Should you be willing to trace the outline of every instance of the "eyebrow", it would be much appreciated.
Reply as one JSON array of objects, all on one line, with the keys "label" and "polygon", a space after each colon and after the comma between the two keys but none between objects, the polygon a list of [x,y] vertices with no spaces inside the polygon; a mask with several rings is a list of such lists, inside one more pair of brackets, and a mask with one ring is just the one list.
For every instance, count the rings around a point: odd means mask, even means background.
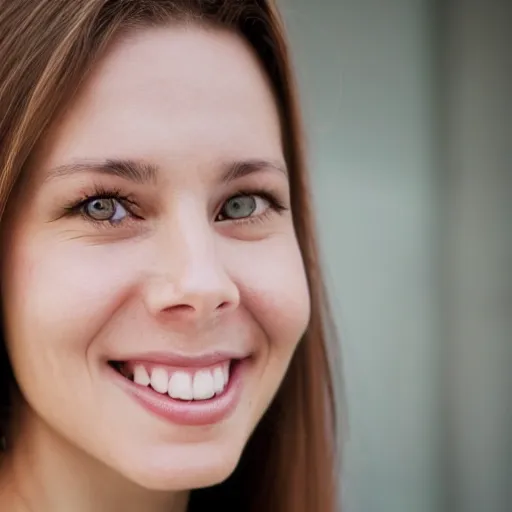
[{"label": "eyebrow", "polygon": [[[44,181],[48,181],[67,176],[89,172],[93,172],[118,177],[139,184],[156,184],[160,172],[160,167],[142,160],[124,159],[107,159],[97,161],[80,161],[64,164],[51,169]],[[222,165],[224,171],[220,179],[222,183],[226,184],[251,174],[265,170],[274,170],[282,173],[288,178],[288,171],[285,165],[278,161],[259,159],[230,161]]]}]

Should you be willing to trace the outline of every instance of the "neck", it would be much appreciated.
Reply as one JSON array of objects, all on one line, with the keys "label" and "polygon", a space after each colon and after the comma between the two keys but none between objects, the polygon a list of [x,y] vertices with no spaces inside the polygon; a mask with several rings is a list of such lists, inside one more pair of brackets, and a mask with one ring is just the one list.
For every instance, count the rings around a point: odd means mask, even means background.
[{"label": "neck", "polygon": [[71,509],[75,512],[109,512],[119,510],[126,512],[186,512],[188,500],[188,492],[165,492],[148,490],[128,481],[112,470],[79,450],[57,434],[51,431],[41,422],[31,418],[30,427],[22,429],[17,436],[13,445],[2,462],[0,477],[0,510],[9,510],[13,512],[67,512]]}]

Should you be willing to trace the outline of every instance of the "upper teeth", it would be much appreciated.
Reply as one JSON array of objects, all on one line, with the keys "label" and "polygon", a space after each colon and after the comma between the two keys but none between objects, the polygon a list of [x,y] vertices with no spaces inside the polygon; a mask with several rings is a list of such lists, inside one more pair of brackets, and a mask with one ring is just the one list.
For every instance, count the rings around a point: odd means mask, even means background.
[{"label": "upper teeth", "polygon": [[143,364],[136,364],[133,369],[133,381],[137,384],[144,386],[150,386],[156,391],[162,394],[166,393],[172,398],[184,400],[204,400],[212,398],[215,394],[219,394],[223,392],[229,380],[229,361],[212,368],[198,370],[194,373],[190,373],[186,371],[170,371],[162,367],[154,367],[149,372]]}]

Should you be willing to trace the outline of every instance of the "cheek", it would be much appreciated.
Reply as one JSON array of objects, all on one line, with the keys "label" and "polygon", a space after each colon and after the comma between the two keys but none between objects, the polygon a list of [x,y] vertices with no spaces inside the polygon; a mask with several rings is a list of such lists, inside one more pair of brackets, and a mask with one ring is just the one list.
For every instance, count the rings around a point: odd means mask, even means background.
[{"label": "cheek", "polygon": [[41,373],[41,367],[57,376],[70,371],[76,372],[76,356],[85,357],[90,342],[112,314],[122,299],[122,294],[126,287],[126,280],[122,277],[123,268],[109,260],[106,252],[98,251],[98,247],[74,247],[60,242],[46,243],[42,238],[31,242],[17,241],[16,250],[10,253],[2,275],[6,337],[13,364],[20,380],[29,371],[35,380]]},{"label": "cheek", "polygon": [[294,236],[287,235],[251,245],[244,256],[237,257],[236,272],[237,280],[240,288],[243,305],[262,329],[269,341],[272,350],[286,353],[290,356],[308,325],[310,313],[310,298],[301,254]]},{"label": "cheek", "polygon": [[252,244],[242,250],[246,253],[238,255],[231,268],[236,270],[236,280],[240,290],[241,302],[244,311],[258,327],[261,335],[259,364],[256,371],[257,392],[249,399],[251,413],[246,415],[252,429],[256,426],[269,406],[285,376],[288,366],[298,344],[308,325],[310,316],[310,299],[302,256],[294,236],[286,236]]}]

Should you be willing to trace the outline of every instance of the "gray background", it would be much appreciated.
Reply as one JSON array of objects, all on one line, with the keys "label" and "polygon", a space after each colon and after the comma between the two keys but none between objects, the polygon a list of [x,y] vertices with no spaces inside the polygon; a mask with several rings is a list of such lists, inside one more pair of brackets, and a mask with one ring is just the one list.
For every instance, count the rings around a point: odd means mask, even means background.
[{"label": "gray background", "polygon": [[341,336],[348,428],[344,430],[345,454],[343,481],[344,512],[488,512],[512,510],[510,490],[511,470],[509,377],[512,291],[509,271],[512,260],[512,191],[510,111],[512,27],[511,2],[494,0],[453,0],[442,2],[417,0],[279,0],[292,43],[309,139],[311,168],[326,273]]}]

